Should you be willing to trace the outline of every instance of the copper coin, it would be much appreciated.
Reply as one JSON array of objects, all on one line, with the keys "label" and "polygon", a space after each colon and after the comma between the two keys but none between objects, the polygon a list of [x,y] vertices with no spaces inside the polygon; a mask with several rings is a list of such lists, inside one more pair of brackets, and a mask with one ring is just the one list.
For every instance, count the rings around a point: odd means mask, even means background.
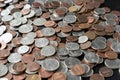
[{"label": "copper coin", "polygon": [[9,56],[10,55],[10,51],[7,49],[2,49],[4,50],[0,50],[0,58],[5,58]]},{"label": "copper coin", "polygon": [[95,18],[91,16],[88,16],[87,19],[88,19],[88,23],[93,23],[95,19]]},{"label": "copper coin", "polygon": [[82,29],[79,28],[79,24],[75,23],[77,24],[72,24],[73,31],[80,31]]},{"label": "copper coin", "polygon": [[53,40],[54,41],[57,37],[58,36],[55,35],[47,37],[47,39],[48,39],[52,41]]},{"label": "copper coin", "polygon": [[97,51],[96,53],[99,57],[106,58],[105,53],[99,52],[101,51]]},{"label": "copper coin", "polygon": [[59,43],[58,46],[60,48],[65,48],[65,44],[63,43]]},{"label": "copper coin", "polygon": [[61,8],[57,8],[55,11],[55,13],[59,16],[64,16],[66,12],[65,10]]},{"label": "copper coin", "polygon": [[112,10],[111,13],[116,14],[114,15],[120,16],[120,11],[114,10]]},{"label": "copper coin", "polygon": [[46,19],[50,18],[50,12],[45,12],[47,13],[43,13],[41,17],[43,18],[47,18]]},{"label": "copper coin", "polygon": [[66,39],[66,41],[71,41],[69,42],[77,41],[79,39],[75,36],[68,36]]},{"label": "copper coin", "polygon": [[33,2],[32,5],[34,8],[38,8],[42,5],[38,2]]},{"label": "copper coin", "polygon": [[24,74],[13,75],[13,79],[16,80],[22,80],[26,78],[26,74],[22,73]]},{"label": "copper coin", "polygon": [[95,31],[95,34],[101,36],[105,36],[106,34],[106,32],[104,31]]},{"label": "copper coin", "polygon": [[99,74],[93,74],[90,78],[90,80],[105,80],[105,78]]},{"label": "copper coin", "polygon": [[79,75],[79,76],[84,74],[85,72],[85,67],[79,64],[75,65],[71,68],[72,73],[75,75]]},{"label": "copper coin", "polygon": [[106,12],[110,12],[112,10],[108,7],[103,7],[105,11]]},{"label": "copper coin", "polygon": [[10,80],[14,77],[13,76],[11,73],[7,73],[4,77],[8,79],[9,80]]},{"label": "copper coin", "polygon": [[53,80],[66,80],[67,78],[65,74],[61,72],[57,72],[53,74],[52,79]]},{"label": "copper coin", "polygon": [[44,24],[44,26],[49,27],[54,27],[56,23],[54,22],[56,21],[46,21]]},{"label": "copper coin", "polygon": [[56,31],[57,33],[61,31],[60,27],[53,28],[55,29],[55,33]]},{"label": "copper coin", "polygon": [[88,31],[84,34],[89,38],[87,39],[91,40],[95,39],[97,35],[93,32],[95,31]]},{"label": "copper coin", "polygon": [[87,17],[84,15],[80,15],[76,16],[78,17],[78,22],[81,23],[87,23],[88,21]]},{"label": "copper coin", "polygon": [[42,67],[39,71],[39,76],[40,74],[41,78],[48,78],[52,76],[54,72],[47,71],[43,68]]},{"label": "copper coin", "polygon": [[102,76],[107,77],[111,77],[113,74],[113,70],[107,67],[103,67],[99,69],[99,74]]},{"label": "copper coin", "polygon": [[25,64],[21,62],[18,62],[14,64],[13,68],[16,72],[20,73],[25,71],[26,67],[26,65]]},{"label": "copper coin", "polygon": [[61,27],[61,31],[66,33],[72,31],[72,27],[70,26],[64,26],[66,27]]},{"label": "copper coin", "polygon": [[32,72],[36,71],[40,69],[40,65],[36,62],[32,62],[27,64],[27,69]]},{"label": "copper coin", "polygon": [[99,31],[104,31],[106,29],[102,26],[100,25],[96,25],[92,27],[94,30]]},{"label": "copper coin", "polygon": [[49,4],[53,7],[51,8],[56,8],[60,6],[60,2],[58,1],[53,1]]},{"label": "copper coin", "polygon": [[0,58],[0,63],[2,64],[6,64],[7,63],[7,59],[4,59]]},{"label": "copper coin", "polygon": [[82,4],[84,0],[73,0],[76,5],[81,5]]},{"label": "copper coin", "polygon": [[37,37],[43,37],[43,35],[41,31],[39,30],[38,30],[34,33],[36,33]]},{"label": "copper coin", "polygon": [[57,41],[59,44],[61,42],[61,38],[59,37],[57,37],[55,41]]},{"label": "copper coin", "polygon": [[0,50],[5,49],[7,45],[5,42],[0,41]]},{"label": "copper coin", "polygon": [[110,33],[114,32],[114,27],[112,26],[105,26],[105,32]]},{"label": "copper coin", "polygon": [[32,74],[34,75],[28,75],[26,79],[24,80],[41,80],[41,76],[36,74]]},{"label": "copper coin", "polygon": [[107,51],[106,53],[105,51],[105,56],[109,59],[115,59],[119,56],[118,55],[116,52],[112,51]]},{"label": "copper coin", "polygon": [[30,13],[30,9],[22,9],[21,12],[22,15],[26,15]]},{"label": "copper coin", "polygon": [[82,29],[87,29],[91,27],[91,24],[85,23],[81,23],[83,24],[79,24],[79,28]]},{"label": "copper coin", "polygon": [[91,42],[89,41],[86,42],[81,44],[80,45],[81,49],[87,49],[91,46]]},{"label": "copper coin", "polygon": [[34,56],[30,54],[24,54],[22,57],[22,61],[25,63],[30,63],[34,61]]}]

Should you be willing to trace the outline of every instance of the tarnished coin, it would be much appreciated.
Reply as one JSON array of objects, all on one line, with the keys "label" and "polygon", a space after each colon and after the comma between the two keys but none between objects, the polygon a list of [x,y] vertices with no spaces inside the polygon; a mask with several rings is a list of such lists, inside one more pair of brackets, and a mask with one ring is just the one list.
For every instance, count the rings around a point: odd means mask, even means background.
[{"label": "tarnished coin", "polygon": [[6,43],[8,43],[12,40],[13,36],[11,33],[4,33],[4,34],[0,36],[0,41],[2,41]]},{"label": "tarnished coin", "polygon": [[55,80],[66,80],[66,78],[67,78],[65,74],[61,72],[57,72],[53,74],[52,79]]},{"label": "tarnished coin", "polygon": [[83,65],[79,64],[75,65],[71,68],[71,70],[74,75],[78,75],[79,76],[84,74],[85,72],[85,67]]},{"label": "tarnished coin", "polygon": [[70,43],[66,43],[66,49],[71,50],[78,50],[79,48],[79,44],[74,42],[68,42]]},{"label": "tarnished coin", "polygon": [[20,61],[21,61],[22,56],[18,53],[11,53],[9,57],[8,56],[8,61],[11,63],[16,63]]},{"label": "tarnished coin", "polygon": [[27,69],[31,72],[35,72],[39,70],[40,69],[40,65],[36,62],[32,62],[27,64]]},{"label": "tarnished coin", "polygon": [[40,39],[36,39],[35,42],[35,46],[39,47],[39,48],[47,46],[49,44],[49,40],[46,38],[38,38]]},{"label": "tarnished coin", "polygon": [[90,80],[105,80],[105,78],[99,74],[93,74],[90,78]]},{"label": "tarnished coin", "polygon": [[46,23],[46,19],[44,18],[38,18],[34,20],[33,23],[33,24],[37,26],[41,26],[44,25],[45,21]]},{"label": "tarnished coin", "polygon": [[87,48],[91,47],[91,43],[92,42],[88,41],[82,44],[80,44],[81,49],[89,49]]},{"label": "tarnished coin", "polygon": [[46,69],[44,70],[50,71],[54,71],[58,69],[60,65],[59,63],[60,62],[55,59],[49,58],[47,60],[46,58],[43,62],[42,67]]},{"label": "tarnished coin", "polygon": [[24,80],[41,80],[41,76],[36,74],[32,74],[34,75],[28,75],[26,79]]},{"label": "tarnished coin", "polygon": [[103,67],[99,69],[99,74],[102,76],[107,77],[111,77],[113,74],[113,70],[107,67]]},{"label": "tarnished coin", "polygon": [[0,64],[0,77],[1,77],[7,74],[8,70],[8,69],[6,65]]},{"label": "tarnished coin", "polygon": [[54,55],[56,51],[55,47],[48,45],[50,46],[46,46],[41,49],[41,55],[46,56],[50,56]]},{"label": "tarnished coin", "polygon": [[25,45],[21,46],[20,46],[17,51],[18,53],[23,54],[29,51],[30,47]]},{"label": "tarnished coin", "polygon": [[112,60],[106,59],[104,62],[107,67],[112,69],[116,69],[120,67],[120,59],[114,59]]},{"label": "tarnished coin", "polygon": [[41,33],[45,36],[51,36],[55,34],[55,29],[51,28],[45,28],[41,30]]},{"label": "tarnished coin", "polygon": [[118,55],[116,52],[112,51],[107,51],[106,53],[105,51],[105,56],[109,59],[115,59],[119,56]]},{"label": "tarnished coin", "polygon": [[67,57],[64,61],[65,65],[69,68],[70,68],[75,65],[78,64],[80,64],[81,63],[79,59],[70,57],[68,59]]},{"label": "tarnished coin", "polygon": [[24,25],[23,25],[19,27],[19,32],[22,33],[28,33],[32,31],[33,30],[33,26],[28,24]]}]

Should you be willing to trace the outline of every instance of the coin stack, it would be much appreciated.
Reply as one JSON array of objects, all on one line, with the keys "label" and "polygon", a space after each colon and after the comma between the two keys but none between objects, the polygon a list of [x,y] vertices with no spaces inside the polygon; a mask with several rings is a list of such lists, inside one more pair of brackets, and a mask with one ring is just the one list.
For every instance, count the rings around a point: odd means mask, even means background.
[{"label": "coin stack", "polygon": [[[106,7],[100,7],[101,4],[104,3],[104,0],[35,0],[31,1],[27,0],[0,0],[0,80],[44,80],[42,79],[51,80],[81,80],[87,77],[91,80],[104,80],[109,77],[113,76],[114,72],[112,69],[120,69],[120,61],[119,57],[120,49],[120,27],[119,23],[120,19],[120,12],[115,10],[111,10],[110,8]],[[95,72],[93,68],[96,68],[96,66],[100,66],[102,65],[98,71],[99,72]]]}]

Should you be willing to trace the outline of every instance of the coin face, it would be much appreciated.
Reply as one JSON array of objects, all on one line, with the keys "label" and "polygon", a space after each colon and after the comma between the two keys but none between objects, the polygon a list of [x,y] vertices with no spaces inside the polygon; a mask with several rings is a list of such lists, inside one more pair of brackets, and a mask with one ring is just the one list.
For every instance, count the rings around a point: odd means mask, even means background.
[{"label": "coin face", "polygon": [[1,77],[7,74],[8,70],[8,69],[6,65],[0,64],[0,75]]},{"label": "coin face", "polygon": [[55,30],[52,28],[45,28],[41,30],[42,34],[45,36],[51,36],[55,34]]},{"label": "coin face", "polygon": [[65,74],[61,72],[58,72],[54,73],[54,75],[52,77],[53,80],[62,80],[60,79],[65,80],[67,79],[65,78],[67,78]]}]

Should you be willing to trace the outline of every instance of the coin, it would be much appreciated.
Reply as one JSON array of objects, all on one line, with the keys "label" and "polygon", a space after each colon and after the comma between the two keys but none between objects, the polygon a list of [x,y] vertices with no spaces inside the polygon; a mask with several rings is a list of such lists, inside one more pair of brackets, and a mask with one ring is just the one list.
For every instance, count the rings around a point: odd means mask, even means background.
[{"label": "coin", "polygon": [[32,75],[28,75],[26,79],[24,80],[41,80],[41,76],[40,76],[36,74]]},{"label": "coin", "polygon": [[33,23],[33,24],[37,26],[41,26],[44,25],[45,21],[46,23],[46,19],[42,18],[38,18],[34,20]]},{"label": "coin", "polygon": [[41,49],[41,55],[46,56],[51,56],[55,54],[56,50],[54,47],[49,45],[50,46],[46,46]]},{"label": "coin", "polygon": [[41,33],[45,36],[51,36],[55,34],[55,30],[52,28],[45,28],[41,30]]},{"label": "coin", "polygon": [[90,78],[90,80],[105,80],[105,78],[99,74],[93,74]]},{"label": "coin", "polygon": [[39,70],[40,69],[40,65],[36,62],[32,62],[27,64],[27,68],[30,72],[34,72]]},{"label": "coin", "polygon": [[105,56],[109,59],[116,59],[118,56],[118,54],[112,51],[109,51],[105,53]]},{"label": "coin", "polygon": [[77,64],[78,65],[74,65],[71,69],[72,73],[75,75],[79,75],[79,76],[84,74],[85,72],[85,67],[83,65]]},{"label": "coin", "polygon": [[70,43],[66,43],[66,49],[71,50],[78,50],[79,48],[79,47],[78,43],[72,42],[68,42]]},{"label": "coin", "polygon": [[49,58],[51,59],[47,58],[49,59],[45,59],[43,62],[42,67],[46,69],[44,70],[50,71],[54,71],[58,69],[60,65],[58,61],[55,59]]},{"label": "coin", "polygon": [[76,16],[74,15],[66,15],[63,19],[64,22],[69,23],[74,23],[76,20]]},{"label": "coin", "polygon": [[113,74],[113,70],[107,67],[103,67],[99,69],[99,74],[105,77],[111,77]]},{"label": "coin", "polygon": [[19,32],[22,33],[28,33],[32,31],[33,30],[33,26],[28,24],[24,25],[23,25],[19,27]]},{"label": "coin", "polygon": [[4,34],[0,36],[0,41],[2,41],[6,43],[8,43],[12,40],[13,36],[11,33],[4,33]]},{"label": "coin", "polygon": [[29,49],[29,46],[20,46],[17,51],[18,53],[23,54],[29,51],[30,47]]},{"label": "coin", "polygon": [[6,65],[0,64],[0,77],[1,77],[7,74],[8,70],[8,69]]},{"label": "coin", "polygon": [[66,80],[66,78],[67,78],[65,74],[61,72],[57,72],[53,74],[52,79],[55,80]]},{"label": "coin", "polygon": [[81,43],[85,43],[88,39],[88,37],[86,36],[81,36],[78,38],[78,42]]}]

